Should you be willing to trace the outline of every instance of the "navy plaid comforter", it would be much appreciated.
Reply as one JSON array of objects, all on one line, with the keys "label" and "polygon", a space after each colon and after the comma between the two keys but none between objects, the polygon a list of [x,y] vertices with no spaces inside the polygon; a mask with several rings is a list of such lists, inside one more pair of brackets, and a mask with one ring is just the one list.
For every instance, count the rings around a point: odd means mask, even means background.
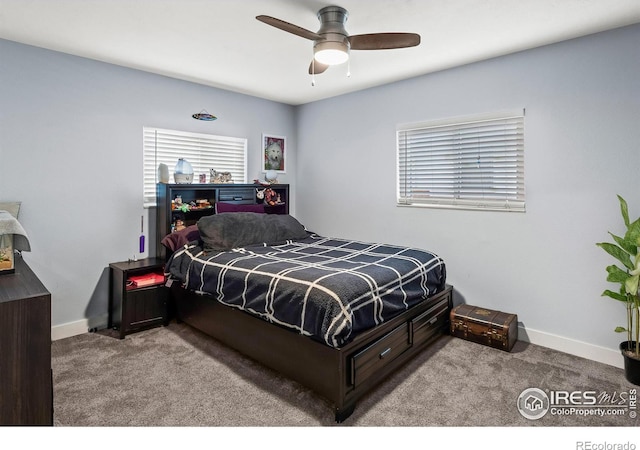
[{"label": "navy plaid comforter", "polygon": [[172,278],[180,280],[186,288],[204,294],[209,294],[225,305],[242,309],[266,320],[295,330],[334,347],[340,347],[351,340],[357,333],[375,326],[395,316],[445,287],[446,272],[443,260],[433,253],[418,249],[382,244],[373,244],[311,235],[305,239],[276,246],[254,246],[223,252],[204,252],[201,247],[193,243],[175,252],[167,263],[166,271]]}]

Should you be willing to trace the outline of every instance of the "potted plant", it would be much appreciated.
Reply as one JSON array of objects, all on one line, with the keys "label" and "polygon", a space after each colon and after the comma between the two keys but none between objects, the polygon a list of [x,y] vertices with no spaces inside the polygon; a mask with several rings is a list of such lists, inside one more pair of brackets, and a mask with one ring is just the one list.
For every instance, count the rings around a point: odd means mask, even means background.
[{"label": "potted plant", "polygon": [[610,297],[625,304],[627,313],[627,321],[625,327],[620,326],[615,328],[616,332],[627,333],[627,340],[619,345],[625,361],[625,373],[627,380],[636,385],[640,385],[640,295],[639,290],[640,268],[640,217],[631,223],[629,217],[627,202],[618,194],[621,212],[626,228],[625,237],[620,237],[608,232],[616,243],[596,243],[603,249],[621,263],[623,267],[611,265],[606,268],[608,274],[607,281],[620,284],[619,292],[605,290],[602,295]]}]

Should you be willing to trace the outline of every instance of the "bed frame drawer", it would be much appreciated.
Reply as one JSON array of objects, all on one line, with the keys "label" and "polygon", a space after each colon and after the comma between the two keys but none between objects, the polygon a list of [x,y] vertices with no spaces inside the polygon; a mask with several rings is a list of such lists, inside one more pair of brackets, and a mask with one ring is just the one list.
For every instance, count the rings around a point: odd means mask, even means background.
[{"label": "bed frame drawer", "polygon": [[410,347],[409,336],[409,324],[405,323],[398,327],[353,356],[351,363],[351,381],[354,386],[357,386],[381,368],[388,364]]},{"label": "bed frame drawer", "polygon": [[445,298],[423,313],[409,322],[409,341],[410,345],[419,345],[441,332],[445,328],[448,317],[449,308],[448,299]]}]

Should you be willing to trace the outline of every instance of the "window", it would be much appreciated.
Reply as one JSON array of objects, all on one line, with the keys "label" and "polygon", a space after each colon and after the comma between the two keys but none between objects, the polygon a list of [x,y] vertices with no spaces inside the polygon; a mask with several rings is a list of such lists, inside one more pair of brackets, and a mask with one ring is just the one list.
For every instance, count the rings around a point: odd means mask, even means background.
[{"label": "window", "polygon": [[524,110],[514,114],[499,114],[461,119],[399,126],[397,132],[398,178],[398,205],[525,212],[524,171]]},{"label": "window", "polygon": [[174,183],[173,172],[179,158],[184,158],[192,165],[194,172],[194,179],[198,180],[198,174],[209,174],[212,168],[220,172],[230,172],[235,183],[245,183],[247,176],[247,139],[186,132],[144,127],[143,132],[143,151],[144,206],[156,206],[156,196],[157,170],[160,163],[168,165],[170,176],[170,183]]}]

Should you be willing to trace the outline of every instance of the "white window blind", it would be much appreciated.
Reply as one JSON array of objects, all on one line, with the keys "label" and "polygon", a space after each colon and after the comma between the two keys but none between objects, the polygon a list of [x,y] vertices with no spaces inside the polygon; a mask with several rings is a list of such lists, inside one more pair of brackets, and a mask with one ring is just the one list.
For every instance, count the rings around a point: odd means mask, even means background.
[{"label": "white window blind", "polygon": [[450,208],[513,211],[525,212],[524,167],[524,111],[513,114],[497,114],[452,121],[443,121],[399,126],[397,130],[398,170],[398,205]]},{"label": "white window blind", "polygon": [[147,127],[143,127],[144,157],[143,169],[144,189],[144,206],[155,206],[156,200],[157,169],[160,163],[168,165],[170,177],[169,183],[174,183],[173,174],[178,158],[184,158],[191,164],[194,170],[194,183],[197,183],[199,174],[206,174],[209,181],[210,168],[220,172],[231,172],[234,183],[246,183],[247,173],[247,139],[186,132]]}]

